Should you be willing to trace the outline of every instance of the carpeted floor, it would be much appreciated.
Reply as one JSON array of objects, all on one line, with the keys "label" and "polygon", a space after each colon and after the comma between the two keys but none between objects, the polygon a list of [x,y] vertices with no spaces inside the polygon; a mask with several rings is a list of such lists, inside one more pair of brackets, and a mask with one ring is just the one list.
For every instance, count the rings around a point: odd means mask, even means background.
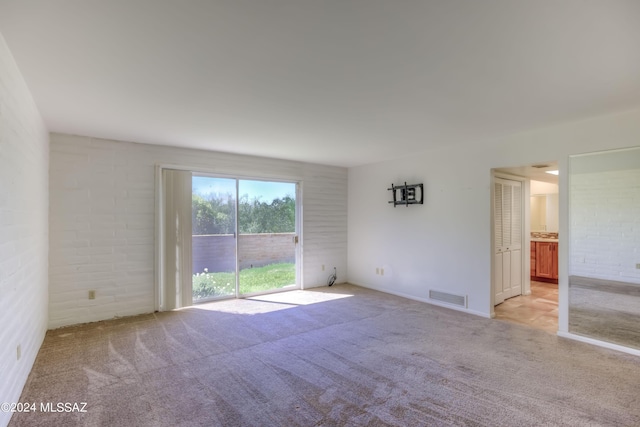
[{"label": "carpeted floor", "polygon": [[570,276],[569,281],[569,332],[633,348],[640,349],[640,285],[616,281],[594,279],[575,276]]},{"label": "carpeted floor", "polygon": [[86,403],[85,413],[15,413],[9,426],[430,426],[453,425],[480,426],[640,426],[640,358],[565,339],[529,327],[497,320],[486,319],[349,285],[337,285],[330,288],[291,292],[253,299],[224,301],[177,311],[95,323],[49,331],[20,400],[21,402]]}]

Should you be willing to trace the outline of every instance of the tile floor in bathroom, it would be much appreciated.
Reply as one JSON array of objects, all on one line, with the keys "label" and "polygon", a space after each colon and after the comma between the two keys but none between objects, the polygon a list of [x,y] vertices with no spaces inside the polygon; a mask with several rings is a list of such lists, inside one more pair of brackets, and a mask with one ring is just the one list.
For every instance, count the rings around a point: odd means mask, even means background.
[{"label": "tile floor in bathroom", "polygon": [[495,307],[496,319],[514,322],[527,325],[550,332],[555,334],[558,329],[558,285],[553,283],[531,281],[531,295],[514,297],[507,300]]}]

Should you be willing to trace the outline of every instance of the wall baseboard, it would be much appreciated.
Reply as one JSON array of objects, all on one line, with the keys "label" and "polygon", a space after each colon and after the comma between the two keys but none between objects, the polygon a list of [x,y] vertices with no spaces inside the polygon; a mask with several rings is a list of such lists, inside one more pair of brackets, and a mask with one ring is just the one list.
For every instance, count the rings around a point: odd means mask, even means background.
[{"label": "wall baseboard", "polygon": [[640,349],[637,349],[623,346],[582,336],[574,334],[567,332],[557,331],[557,336],[582,342],[605,348],[618,351],[637,356],[640,356]]},{"label": "wall baseboard", "polygon": [[400,292],[390,291],[386,289],[380,288],[373,286],[365,285],[351,281],[348,281],[347,283],[358,286],[397,296],[409,299],[426,303],[432,305],[450,309],[478,316],[485,318],[491,318],[491,315],[487,313],[484,313],[444,303],[438,303],[438,302],[428,298],[424,298]]}]

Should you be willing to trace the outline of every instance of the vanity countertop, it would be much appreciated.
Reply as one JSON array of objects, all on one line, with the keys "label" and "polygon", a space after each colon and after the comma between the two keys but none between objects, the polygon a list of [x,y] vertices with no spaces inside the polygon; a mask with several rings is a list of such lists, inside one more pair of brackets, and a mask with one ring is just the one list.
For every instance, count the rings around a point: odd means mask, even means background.
[{"label": "vanity countertop", "polygon": [[558,239],[546,238],[531,238],[531,241],[534,242],[558,242]]}]

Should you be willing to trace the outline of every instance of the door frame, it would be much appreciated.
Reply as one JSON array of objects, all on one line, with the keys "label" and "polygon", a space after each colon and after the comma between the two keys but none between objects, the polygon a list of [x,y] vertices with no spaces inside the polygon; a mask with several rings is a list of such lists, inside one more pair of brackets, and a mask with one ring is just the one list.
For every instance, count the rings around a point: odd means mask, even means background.
[{"label": "door frame", "polygon": [[[166,287],[164,274],[166,237],[164,228],[165,220],[164,216],[163,181],[162,177],[164,169],[187,171],[197,174],[201,174],[221,178],[236,179],[236,188],[240,179],[296,183],[296,210],[295,214],[296,224],[296,234],[299,240],[295,250],[296,264],[296,289],[304,289],[303,271],[303,247],[304,243],[303,228],[303,178],[299,176],[289,176],[265,174],[258,173],[250,175],[225,171],[221,172],[212,168],[197,166],[191,166],[183,164],[171,164],[157,163],[155,167],[155,210],[154,261],[155,280],[154,289],[154,311],[163,311],[167,310],[164,299]],[[236,285],[236,293],[235,298],[239,297]],[[236,264],[237,262],[237,244],[236,246]]]},{"label": "door frame", "polygon": [[496,259],[495,248],[495,220],[494,216],[495,210],[495,179],[498,178],[521,182],[523,191],[521,193],[522,218],[521,237],[522,246],[521,255],[521,295],[530,295],[530,275],[528,274],[530,270],[530,204],[529,198],[530,190],[530,186],[529,179],[523,177],[500,172],[493,169],[491,170],[490,199],[490,303],[490,317],[495,318],[495,279],[496,275],[495,266]]}]

